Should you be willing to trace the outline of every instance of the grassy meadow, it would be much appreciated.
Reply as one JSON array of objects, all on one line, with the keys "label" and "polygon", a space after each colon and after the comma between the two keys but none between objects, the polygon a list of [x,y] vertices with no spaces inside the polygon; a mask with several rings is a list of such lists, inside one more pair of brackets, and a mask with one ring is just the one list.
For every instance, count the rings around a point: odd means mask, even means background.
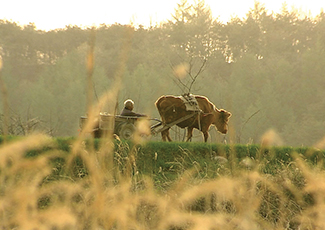
[{"label": "grassy meadow", "polygon": [[323,152],[315,149],[273,148],[261,145],[250,146],[236,145],[212,145],[200,143],[172,143],[150,142],[144,143],[128,142],[106,138],[100,140],[84,139],[82,135],[77,138],[55,139],[39,134],[22,138],[2,139],[0,150],[0,229],[324,229],[324,199],[325,183],[323,161]]}]

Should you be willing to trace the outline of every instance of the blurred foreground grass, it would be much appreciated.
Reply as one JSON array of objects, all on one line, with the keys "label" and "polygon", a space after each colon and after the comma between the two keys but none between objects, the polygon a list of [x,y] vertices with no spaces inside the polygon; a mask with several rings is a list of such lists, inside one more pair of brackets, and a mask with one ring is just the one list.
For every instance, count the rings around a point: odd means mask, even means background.
[{"label": "blurred foreground grass", "polygon": [[[105,139],[100,142],[92,142],[86,145],[84,141],[71,139],[68,152],[59,147],[58,142],[44,135],[35,135],[10,141],[0,145],[0,229],[163,229],[313,229],[325,229],[324,211],[325,205],[325,180],[322,160],[319,156],[317,163],[309,162],[293,152],[290,162],[281,161],[270,149],[267,156],[244,157],[239,159],[236,153],[236,148],[229,146],[228,154],[221,155],[222,151],[203,160],[198,156],[198,152],[188,148],[181,148],[178,154],[171,153],[172,159],[166,158],[167,167],[159,166],[154,171],[151,164],[149,173],[142,173],[145,167],[136,162],[141,157],[151,157],[154,165],[160,156],[158,149],[149,156],[143,156],[139,147],[121,142],[114,143],[109,139]],[[47,154],[35,154],[26,158],[26,153],[40,150]],[[272,174],[264,170],[266,168],[273,169]]]}]

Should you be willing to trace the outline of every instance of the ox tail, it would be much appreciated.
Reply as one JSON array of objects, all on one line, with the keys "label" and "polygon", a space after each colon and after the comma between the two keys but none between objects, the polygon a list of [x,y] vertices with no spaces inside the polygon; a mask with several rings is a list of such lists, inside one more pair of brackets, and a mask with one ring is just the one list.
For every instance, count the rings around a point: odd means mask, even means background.
[{"label": "ox tail", "polygon": [[155,105],[157,109],[159,112],[159,114],[162,108],[161,107],[161,103],[164,98],[162,97],[160,97],[155,103]]},{"label": "ox tail", "polygon": [[159,113],[162,120],[164,121],[164,108],[163,104],[165,100],[165,97],[163,96],[159,98],[158,99],[155,103],[155,105]]}]

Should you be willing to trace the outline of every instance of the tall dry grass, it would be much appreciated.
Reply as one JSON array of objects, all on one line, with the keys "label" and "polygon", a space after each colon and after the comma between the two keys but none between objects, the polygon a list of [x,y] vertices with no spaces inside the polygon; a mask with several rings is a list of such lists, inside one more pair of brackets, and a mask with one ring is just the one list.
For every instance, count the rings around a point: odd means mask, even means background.
[{"label": "tall dry grass", "polygon": [[[146,229],[151,230],[184,229],[241,229],[245,230],[262,229],[325,229],[325,179],[322,165],[311,167],[297,156],[295,161],[279,167],[275,175],[265,174],[259,169],[270,162],[263,161],[263,157],[237,162],[234,152],[228,160],[216,161],[219,165],[217,178],[200,178],[195,176],[197,170],[182,170],[177,180],[169,182],[169,186],[163,189],[155,187],[153,179],[136,170],[136,149],[129,148],[127,155],[120,155],[109,135],[101,140],[99,150],[96,150],[91,140],[89,146],[85,144],[86,134],[95,125],[92,118],[97,114],[104,103],[109,103],[114,107],[121,80],[95,105],[88,103],[88,123],[82,133],[71,145],[71,152],[67,154],[58,149],[53,139],[41,134],[36,134],[14,141],[5,141],[0,147],[0,229],[110,229],[127,230]],[[46,153],[35,157],[26,157],[26,152],[52,146]],[[88,59],[88,78],[91,83],[93,63],[93,47],[91,47]],[[60,167],[53,164],[53,159],[62,158],[64,173],[56,174]],[[88,173],[76,169],[75,163],[76,158],[81,159]],[[119,74],[123,72],[127,52],[122,52]],[[274,135],[269,135],[263,140],[273,141]],[[143,144],[142,139],[137,135],[135,141]],[[89,102],[93,98],[89,92]],[[122,144],[118,148],[126,148]],[[6,91],[2,90],[4,96]]]},{"label": "tall dry grass", "polygon": [[[311,167],[298,157],[291,163],[282,167],[275,175],[264,174],[258,169],[268,162],[234,163],[227,161],[220,163],[218,178],[204,178],[196,176],[197,170],[187,170],[179,175],[178,179],[170,182],[169,187],[157,189],[154,185],[152,178],[137,172],[135,161],[136,154],[134,149],[129,149],[129,155],[123,156],[114,153],[111,139],[102,140],[100,150],[96,151],[79,140],[72,143],[72,152],[68,154],[56,149],[53,139],[43,135],[33,135],[17,141],[12,141],[1,145],[0,152],[0,229],[149,229],[286,229],[325,229],[324,207],[325,181],[323,167]],[[65,163],[65,172],[53,178],[58,166],[52,164],[54,158],[63,158]],[[76,157],[80,158],[87,170],[87,174],[76,174],[74,162]],[[26,157],[26,151],[42,149],[45,145],[52,148],[45,153],[35,157]]]}]

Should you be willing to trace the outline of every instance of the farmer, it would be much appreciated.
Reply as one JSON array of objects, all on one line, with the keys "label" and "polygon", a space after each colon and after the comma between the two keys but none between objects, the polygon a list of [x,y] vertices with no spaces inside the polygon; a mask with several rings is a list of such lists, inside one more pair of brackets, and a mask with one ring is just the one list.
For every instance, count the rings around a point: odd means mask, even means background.
[{"label": "farmer", "polygon": [[131,99],[127,99],[124,103],[124,108],[121,112],[120,115],[124,116],[128,116],[143,117],[147,117],[146,115],[142,114],[136,113],[132,111],[134,107],[134,103]]}]

